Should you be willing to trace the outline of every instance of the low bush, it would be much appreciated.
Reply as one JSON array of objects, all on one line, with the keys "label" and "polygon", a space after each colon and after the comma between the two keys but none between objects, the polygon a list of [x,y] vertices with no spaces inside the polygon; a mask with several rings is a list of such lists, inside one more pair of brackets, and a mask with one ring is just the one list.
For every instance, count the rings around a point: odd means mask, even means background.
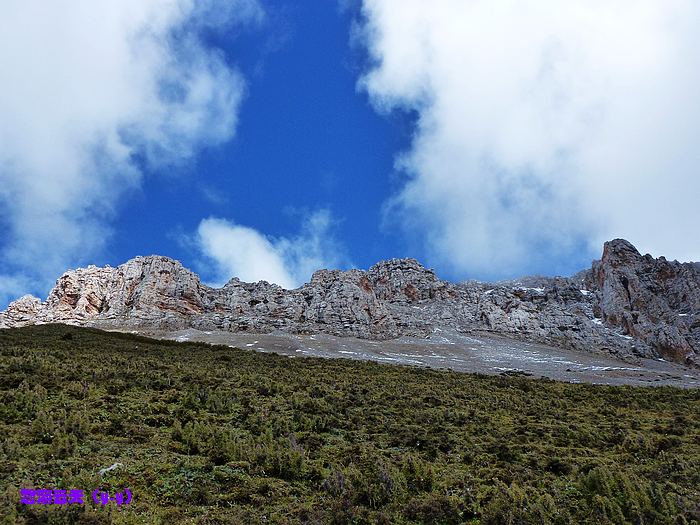
[{"label": "low bush", "polygon": [[[301,359],[200,344],[157,341],[130,335],[55,325],[0,331],[0,523],[118,523],[496,524],[699,524],[700,516],[700,390],[593,386],[517,377],[491,377],[346,360]],[[127,507],[21,505],[19,487],[131,490],[135,500]],[[100,475],[99,471],[117,462],[122,465]]]}]

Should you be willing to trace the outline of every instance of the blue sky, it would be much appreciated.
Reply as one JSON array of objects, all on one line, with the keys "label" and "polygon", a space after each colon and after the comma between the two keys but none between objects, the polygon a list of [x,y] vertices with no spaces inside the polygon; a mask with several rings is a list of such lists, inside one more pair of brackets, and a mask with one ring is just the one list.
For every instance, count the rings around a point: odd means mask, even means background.
[{"label": "blue sky", "polygon": [[[231,64],[240,68],[248,84],[235,140],[200,152],[172,183],[165,185],[157,178],[146,179],[141,195],[126,204],[116,233],[120,238],[108,262],[116,263],[137,253],[166,253],[196,266],[191,253],[177,242],[181,232],[195,231],[200,220],[210,215],[227,219],[276,237],[296,235],[303,215],[317,209],[329,209],[336,221],[333,231],[347,247],[348,263],[365,268],[383,258],[409,256],[412,252],[390,231],[382,228],[382,204],[391,193],[394,153],[410,146],[411,128],[410,114],[398,112],[388,117],[378,115],[369,104],[366,95],[356,91],[357,78],[367,57],[361,48],[351,48],[349,34],[353,11],[342,11],[332,2],[278,3],[267,5],[268,19],[261,27],[249,28],[232,38],[229,33],[208,35],[209,44],[223,50]],[[148,235],[134,235],[145,223],[154,228]]]},{"label": "blue sky", "polygon": [[603,3],[538,1],[531,4],[449,0],[430,6],[418,0],[385,0],[301,2],[262,0],[111,0],[85,5],[12,0],[0,9],[0,59],[3,63],[0,108],[0,304],[29,292],[44,297],[57,277],[70,266],[119,264],[136,255],[159,254],[177,258],[215,285],[237,276],[245,280],[266,279],[293,288],[321,267],[364,268],[390,257],[415,257],[447,279],[502,279],[528,274],[570,274],[589,265],[607,239],[625,236],[643,252],[686,260],[700,260],[697,225],[700,220],[697,136],[700,131],[700,41],[691,21],[698,19],[698,3],[644,0],[632,12],[623,0]]}]

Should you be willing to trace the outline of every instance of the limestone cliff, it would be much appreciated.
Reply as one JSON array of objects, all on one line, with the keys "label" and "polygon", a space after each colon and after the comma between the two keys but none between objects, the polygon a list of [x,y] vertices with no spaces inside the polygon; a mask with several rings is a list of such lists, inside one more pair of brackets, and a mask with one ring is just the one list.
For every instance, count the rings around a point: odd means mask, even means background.
[{"label": "limestone cliff", "polygon": [[700,269],[694,264],[682,264],[640,255],[630,243],[618,239],[605,244],[601,260],[593,263],[592,268],[569,278],[532,278],[493,284],[474,282],[455,284],[444,281],[413,259],[393,259],[376,264],[367,271],[319,270],[304,286],[291,291],[266,282],[245,283],[234,278],[219,290],[202,284],[198,276],[173,260],[162,256],[137,257],[116,268],[92,266],[67,272],[61,276],[45,302],[27,295],[12,304],[0,316],[0,328],[37,323],[60,322],[121,329],[183,329],[268,332],[277,329],[299,333],[323,333],[364,338],[385,339],[406,335],[424,336],[444,326],[464,331],[487,331],[523,339],[623,357],[662,357],[681,362],[697,363],[700,352]]}]

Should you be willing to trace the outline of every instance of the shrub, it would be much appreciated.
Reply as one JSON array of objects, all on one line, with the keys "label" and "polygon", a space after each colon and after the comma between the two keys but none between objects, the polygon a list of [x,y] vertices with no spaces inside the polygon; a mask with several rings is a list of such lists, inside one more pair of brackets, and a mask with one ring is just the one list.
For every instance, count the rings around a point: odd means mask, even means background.
[{"label": "shrub", "polygon": [[[700,397],[696,391],[667,388],[626,388],[568,384],[531,379],[460,374],[341,360],[297,359],[206,345],[149,340],[131,335],[53,326],[0,331],[0,475],[2,486],[89,487],[99,482],[114,491],[128,485],[136,497],[129,509],[42,509],[19,505],[16,491],[0,497],[0,520],[21,523],[292,523],[552,523],[625,523],[682,525],[699,522],[697,492],[700,481]],[[125,466],[100,479],[98,470],[117,461]],[[74,335],[71,341],[60,338],[68,330]]]}]

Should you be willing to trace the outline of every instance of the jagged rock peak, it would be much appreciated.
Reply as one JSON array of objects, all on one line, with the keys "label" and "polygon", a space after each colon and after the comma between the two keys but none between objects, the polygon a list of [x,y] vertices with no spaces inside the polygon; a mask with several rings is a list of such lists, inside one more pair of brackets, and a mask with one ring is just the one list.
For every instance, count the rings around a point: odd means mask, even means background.
[{"label": "jagged rock peak", "polygon": [[606,252],[611,252],[616,253],[627,252],[636,254],[638,256],[640,255],[637,249],[632,243],[625,239],[620,238],[616,238],[605,242],[603,246],[603,256],[605,256]]},{"label": "jagged rock peak", "polygon": [[634,246],[626,241],[618,239],[605,244],[602,259],[593,263],[592,274],[594,285],[599,291],[597,310],[606,324],[622,329],[623,335],[644,341],[663,356],[678,361],[695,358],[700,351],[700,273],[693,264],[666,260],[663,256],[656,259],[649,255],[641,256]]},{"label": "jagged rock peak", "polygon": [[433,270],[427,268],[414,258],[392,258],[385,260],[379,261],[369,268],[368,272],[378,272],[385,268],[390,271],[399,270],[408,270],[434,274]]},{"label": "jagged rock peak", "polygon": [[0,327],[2,327],[4,315],[6,318],[6,324],[10,326],[19,326],[27,324],[31,324],[36,321],[42,306],[42,303],[40,299],[31,295],[25,295],[10,304],[5,312],[0,314]]},{"label": "jagged rock peak", "polygon": [[493,284],[470,282],[456,284],[443,281],[413,258],[391,259],[375,264],[367,270],[318,270],[309,282],[292,291],[267,282],[245,283],[233,277],[223,288],[211,288],[201,283],[200,278],[174,259],[157,255],[135,258],[115,268],[91,266],[62,274],[45,302],[32,297],[22,297],[0,314],[0,328],[47,322],[63,322],[121,329],[185,329],[266,332],[280,330],[385,339],[404,335],[425,336],[442,327],[464,331],[479,330],[583,350],[626,356],[666,357],[678,361],[695,361],[700,351],[700,271],[696,266],[640,254],[632,244],[620,238],[605,243],[601,259],[572,278],[529,277]]},{"label": "jagged rock peak", "polygon": [[604,264],[616,266],[627,265],[632,265],[638,262],[643,257],[632,243],[624,239],[615,239],[604,243],[601,261]]}]

